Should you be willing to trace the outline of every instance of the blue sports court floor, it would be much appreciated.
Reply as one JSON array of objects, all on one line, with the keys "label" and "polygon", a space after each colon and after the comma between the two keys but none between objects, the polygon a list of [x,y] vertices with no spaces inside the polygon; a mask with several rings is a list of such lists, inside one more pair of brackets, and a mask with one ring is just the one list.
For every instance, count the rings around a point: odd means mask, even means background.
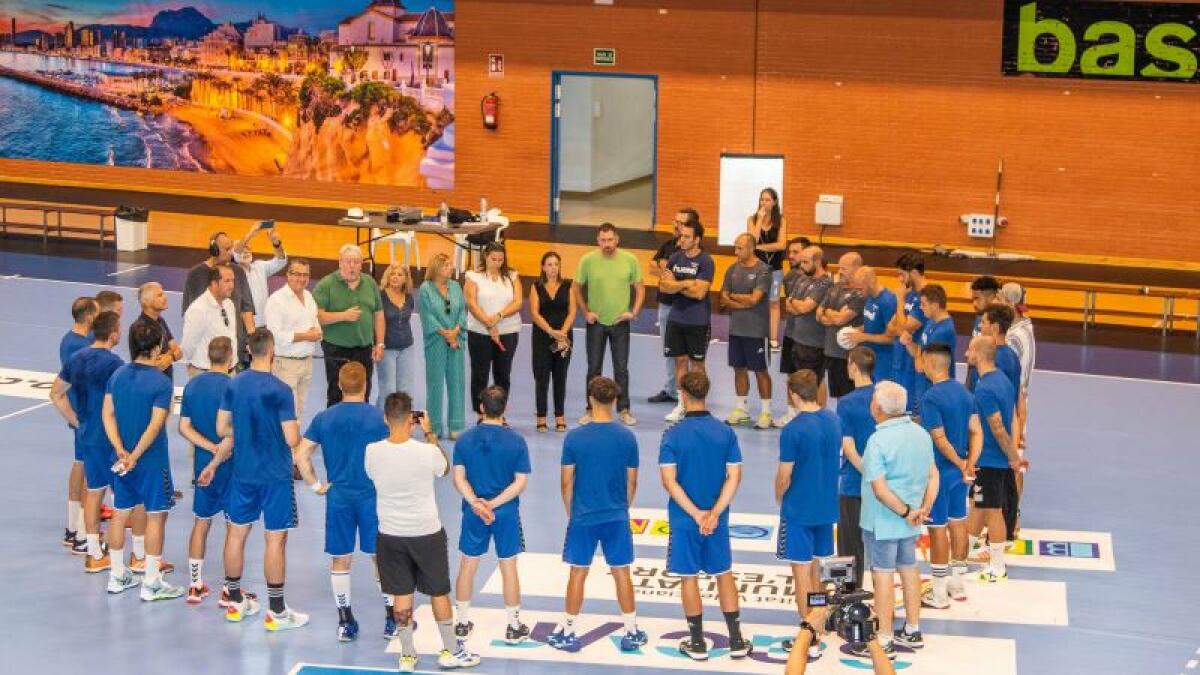
[{"label": "blue sports court floor", "polygon": [[[1010,559],[1010,582],[991,588],[968,587],[971,601],[943,612],[926,612],[920,622],[930,644],[919,654],[902,653],[897,668],[916,673],[1183,673],[1196,666],[1200,636],[1193,577],[1200,455],[1195,450],[1200,398],[1196,357],[1141,352],[1097,351],[1056,345],[1058,368],[1141,373],[1149,380],[1041,370],[1032,381],[1029,453],[1032,463],[1023,505],[1025,542]],[[63,495],[71,445],[69,431],[44,397],[57,368],[57,342],[69,325],[70,300],[111,286],[126,296],[125,326],[137,313],[133,287],[153,278],[178,291],[184,270],[0,252],[0,474],[5,478],[0,523],[10,543],[0,561],[0,576],[8,580],[0,617],[5,672],[164,672],[331,673],[344,668],[388,672],[397,664],[380,635],[383,611],[366,560],[356,562],[354,604],[364,633],[357,643],[338,644],[322,536],[322,498],[298,490],[302,524],[288,542],[288,603],[314,616],[311,625],[293,633],[267,634],[257,622],[226,624],[211,597],[196,608],[179,601],[146,605],[132,593],[111,597],[104,593],[105,575],[88,576],[59,543],[64,519]],[[477,581],[472,648],[484,654],[478,673],[653,673],[682,668],[718,672],[781,672],[784,657],[776,642],[794,633],[796,619],[787,572],[771,554],[775,523],[771,489],[778,433],[740,430],[746,475],[733,509],[738,529],[734,564],[744,591],[743,618],[758,647],[757,659],[737,663],[719,657],[699,666],[671,654],[684,627],[672,580],[661,575],[666,541],[658,522],[666,502],[654,465],[666,407],[643,403],[661,384],[663,368],[657,336],[638,335],[632,347],[633,397],[643,465],[633,524],[638,545],[639,614],[653,641],[638,654],[620,655],[612,639],[620,628],[610,585],[598,564],[582,622],[591,644],[577,655],[561,654],[536,641],[515,649],[488,641],[503,617],[501,598],[488,584],[496,563],[486,558]],[[524,618],[541,638],[560,614],[563,568],[557,559],[566,518],[559,500],[557,463],[562,435],[534,434],[527,331],[513,367],[518,379],[508,419],[529,440],[535,472],[522,502],[528,551],[522,560]],[[186,495],[168,522],[166,557],[177,564],[186,563],[186,536],[191,525],[188,454],[170,422],[174,476]],[[732,405],[732,382],[722,343],[710,349],[710,374],[716,380],[709,406],[723,417]],[[835,640],[811,673],[859,672],[867,665],[842,655]],[[448,480],[439,486],[441,514],[453,542],[457,536],[458,501]],[[261,537],[253,536],[243,583],[262,594]],[[569,421],[582,413],[583,362],[578,354],[572,368]],[[423,668],[435,670],[433,625],[424,620],[418,634]],[[220,581],[220,527],[211,536],[205,574],[211,586]],[[317,410],[324,384],[318,364],[308,410]],[[716,635],[725,631],[714,603],[709,603],[708,626]],[[171,308],[167,321],[180,333],[178,307]],[[654,319],[643,316],[638,325],[650,332]]]}]

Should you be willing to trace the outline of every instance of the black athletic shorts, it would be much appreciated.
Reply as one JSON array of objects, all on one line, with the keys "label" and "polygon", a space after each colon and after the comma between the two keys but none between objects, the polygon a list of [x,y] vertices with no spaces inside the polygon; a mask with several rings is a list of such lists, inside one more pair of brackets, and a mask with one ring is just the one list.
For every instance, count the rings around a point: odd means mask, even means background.
[{"label": "black athletic shorts", "polygon": [[793,349],[792,364],[794,367],[794,372],[801,370],[811,370],[816,374],[818,383],[823,379],[825,370],[825,362],[823,348],[819,347],[813,347],[797,343],[793,343]]},{"label": "black athletic shorts", "polygon": [[830,397],[839,398],[852,392],[855,386],[848,374],[847,359],[827,356],[825,360],[825,368],[828,381],[828,389]]},{"label": "black athletic shorts", "polygon": [[766,371],[768,366],[768,352],[769,348],[767,339],[762,337],[735,336],[731,334],[728,345],[728,366],[735,369],[746,369],[753,372]]},{"label": "black athletic shorts", "polygon": [[978,467],[971,494],[973,503],[976,508],[997,509],[1006,509],[1017,501],[1017,489],[1014,471],[1010,468]]},{"label": "black athletic shorts", "polygon": [[668,358],[675,358],[685,356],[694,361],[701,362],[705,360],[711,334],[710,325],[691,325],[668,321],[664,339],[664,356]]},{"label": "black athletic shorts", "polygon": [[795,344],[790,338],[785,336],[781,343],[780,355],[779,372],[786,375],[789,375],[796,370],[794,363],[794,352]]},{"label": "black athletic shorts", "polygon": [[429,535],[414,537],[398,537],[381,533],[377,534],[376,553],[382,593],[392,595],[412,595],[415,590],[431,597],[450,595],[451,583],[449,573],[447,535],[443,529]]}]

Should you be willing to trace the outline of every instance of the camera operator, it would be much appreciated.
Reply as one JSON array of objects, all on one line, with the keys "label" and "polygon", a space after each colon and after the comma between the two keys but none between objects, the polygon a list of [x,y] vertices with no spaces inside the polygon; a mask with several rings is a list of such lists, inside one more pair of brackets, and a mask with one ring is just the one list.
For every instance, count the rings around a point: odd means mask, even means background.
[{"label": "camera operator", "polygon": [[[814,643],[819,642],[819,636],[825,633],[830,611],[830,607],[815,607],[808,614],[797,634],[785,668],[785,675],[804,675],[808,665],[808,647]],[[876,640],[867,640],[867,646],[875,675],[894,675],[896,671],[880,643]]]}]

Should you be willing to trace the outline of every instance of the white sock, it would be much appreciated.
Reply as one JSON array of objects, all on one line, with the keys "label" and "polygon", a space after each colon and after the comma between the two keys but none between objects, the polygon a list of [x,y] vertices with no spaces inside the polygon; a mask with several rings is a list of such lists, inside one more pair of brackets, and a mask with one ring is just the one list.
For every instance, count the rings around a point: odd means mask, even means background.
[{"label": "white sock", "polygon": [[735,408],[739,410],[747,410],[748,404],[748,396],[735,396]]},{"label": "white sock", "polygon": [[520,626],[519,613],[519,606],[506,606],[505,608],[509,627],[516,629]]},{"label": "white sock", "polygon": [[947,590],[949,581],[947,565],[932,564],[931,567],[933,587],[933,596],[937,599],[945,599],[947,595]]},{"label": "white sock", "polygon": [[68,529],[72,532],[76,534],[76,540],[83,536],[85,528],[83,514],[82,503],[78,501],[68,501]]},{"label": "white sock", "polygon": [[990,558],[989,563],[989,567],[994,575],[998,576],[1002,576],[1006,574],[1005,554],[1006,542],[990,543],[989,548]]},{"label": "white sock", "polygon": [[161,555],[145,555],[145,561],[144,584],[150,584],[155,583],[161,579]]},{"label": "white sock", "polygon": [[95,559],[99,559],[102,558],[102,550],[99,538],[99,534],[85,534],[85,538],[87,543],[87,551],[89,556]]},{"label": "white sock", "polygon": [[910,635],[914,634],[919,632],[919,624],[911,624],[906,622],[904,626],[904,632]]},{"label": "white sock", "polygon": [[336,606],[339,608],[346,608],[350,606],[351,602],[351,578],[349,572],[335,572],[331,572],[331,585]]},{"label": "white sock", "polygon": [[469,618],[471,603],[470,601],[460,601],[462,600],[456,602],[456,621],[460,623],[468,623]]},{"label": "white sock", "polygon": [[123,549],[110,549],[111,567],[111,575],[115,578],[124,577],[127,572],[126,564],[123,555]]},{"label": "white sock", "polygon": [[559,624],[564,634],[570,635],[575,633],[575,626],[578,616],[576,615],[565,614],[562,623]]},{"label": "white sock", "polygon": [[761,408],[761,412],[765,414],[771,414],[771,407],[772,403],[770,399],[766,399],[764,400],[760,400]]},{"label": "white sock", "polygon": [[189,566],[189,578],[191,586],[198,588],[202,586],[203,559],[197,559],[189,558],[188,562]]},{"label": "white sock", "polygon": [[132,535],[132,541],[133,543],[132,548],[133,556],[140,559],[146,556],[144,541],[144,536]]},{"label": "white sock", "polygon": [[957,560],[950,563],[951,576],[955,583],[961,583],[963,575],[964,577],[968,570],[968,563],[964,560]]},{"label": "white sock", "polygon": [[622,613],[621,615],[624,628],[627,633],[637,631],[636,612],[632,612],[630,613]]}]

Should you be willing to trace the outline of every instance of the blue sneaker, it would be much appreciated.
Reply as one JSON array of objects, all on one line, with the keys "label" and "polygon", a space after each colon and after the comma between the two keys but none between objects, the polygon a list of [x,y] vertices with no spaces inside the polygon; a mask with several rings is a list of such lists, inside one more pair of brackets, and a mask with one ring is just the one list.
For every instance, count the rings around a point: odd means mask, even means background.
[{"label": "blue sneaker", "polygon": [[551,647],[559,650],[572,653],[577,652],[581,649],[581,644],[575,633],[565,634],[562,629],[558,629],[548,637],[547,642]]},{"label": "blue sneaker", "polygon": [[337,632],[337,639],[341,642],[350,642],[357,639],[359,631],[359,626],[357,621],[344,621],[338,623]]},{"label": "blue sneaker", "polygon": [[621,640],[620,647],[623,652],[631,652],[636,650],[648,643],[648,635],[644,630],[638,629],[626,633]]},{"label": "blue sneaker", "polygon": [[383,635],[385,639],[395,639],[399,637],[399,628],[394,618],[389,616],[386,620]]}]

